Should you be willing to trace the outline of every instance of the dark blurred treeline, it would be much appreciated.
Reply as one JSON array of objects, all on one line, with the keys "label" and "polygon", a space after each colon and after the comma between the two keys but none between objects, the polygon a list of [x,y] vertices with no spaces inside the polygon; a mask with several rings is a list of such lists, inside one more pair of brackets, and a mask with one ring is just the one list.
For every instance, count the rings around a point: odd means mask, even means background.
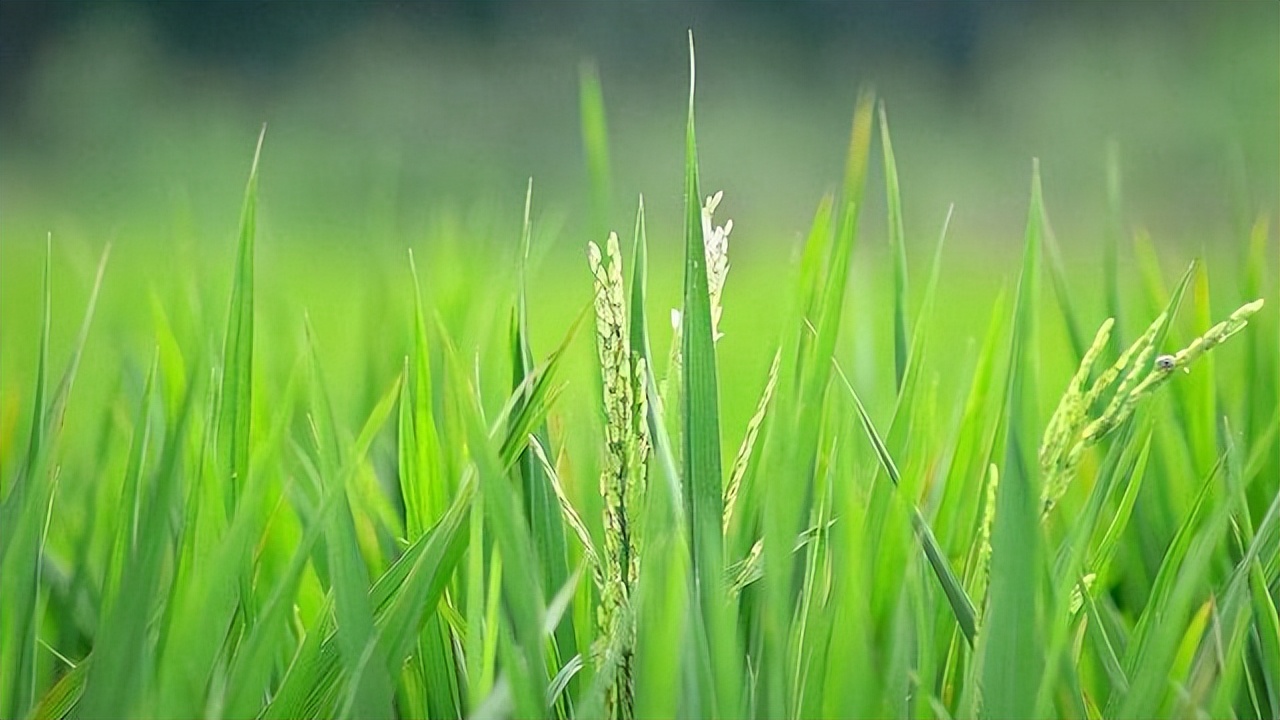
[{"label": "dark blurred treeline", "polygon": [[[596,46],[596,58],[641,62],[652,54],[669,53],[671,33],[691,24],[725,22],[766,30],[772,41],[791,45],[798,62],[830,45],[904,48],[959,82],[965,82],[979,36],[1015,33],[1044,24],[1068,23],[1082,29],[1132,22],[1139,28],[1147,17],[1192,29],[1228,4],[1238,10],[1251,0],[1129,0],[1125,2],[1094,2],[994,0],[636,0],[625,2],[613,0],[376,0],[174,0],[145,2],[138,0],[3,0],[0,4],[0,96],[8,102],[47,41],[107,14],[124,13],[145,19],[161,48],[188,62],[223,66],[270,75],[288,70],[291,61],[313,46],[321,45],[366,22],[389,20],[425,34],[459,37],[474,44],[516,33],[558,34]],[[610,41],[624,35],[626,42]]]}]

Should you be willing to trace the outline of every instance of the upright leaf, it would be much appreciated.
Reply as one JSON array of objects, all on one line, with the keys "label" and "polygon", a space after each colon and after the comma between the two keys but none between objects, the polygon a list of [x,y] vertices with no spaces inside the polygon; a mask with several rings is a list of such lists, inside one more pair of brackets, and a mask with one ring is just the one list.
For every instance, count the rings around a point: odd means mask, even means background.
[{"label": "upright leaf", "polygon": [[[559,503],[548,476],[530,448],[521,451],[517,469],[521,484],[524,515],[532,537],[544,588],[559,588],[569,580],[567,548]],[[521,240],[519,287],[512,325],[513,389],[522,404],[532,389],[523,383],[535,371],[528,329],[527,266],[532,234],[531,210],[532,196],[532,178],[526,194]],[[555,633],[558,657],[566,659],[578,654],[572,616],[566,616]],[[545,423],[541,423],[533,429],[533,435],[543,447],[550,447],[549,434]]]},{"label": "upright leaf", "polygon": [[696,712],[710,716],[739,715],[737,686],[741,670],[730,608],[725,601],[722,522],[723,516],[723,478],[721,460],[718,380],[709,290],[708,269],[703,233],[703,207],[700,193],[694,119],[695,69],[692,32],[690,36],[690,88],[685,143],[684,285],[681,333],[683,458],[684,506],[692,553],[693,589],[701,611],[695,622],[693,647],[705,647],[709,662],[710,703]]},{"label": "upright leaf", "polygon": [[901,200],[897,168],[889,133],[885,108],[883,101],[879,105],[880,133],[884,162],[890,248],[893,257],[894,337],[894,364],[897,387],[900,392],[905,379],[909,345],[907,275],[907,265]]},{"label": "upright leaf", "polygon": [[1033,410],[1035,351],[1034,346],[1042,229],[1042,203],[1038,162],[1034,167],[1022,269],[1015,305],[1006,384],[1007,402],[1005,461],[998,488],[992,542],[988,613],[984,614],[985,645],[982,666],[982,715],[988,718],[1030,718],[1035,710],[1035,691],[1039,684],[1043,662],[1041,635],[1040,597],[1044,581],[1040,531],[1035,500],[1038,496],[1034,466],[1029,460],[1032,447],[1027,427],[1036,418]]},{"label": "upright leaf", "polygon": [[721,583],[723,564],[721,526],[723,514],[718,385],[703,234],[702,213],[694,123],[694,61],[691,35],[690,40],[690,89],[685,142],[685,206],[684,223],[685,269],[681,333],[683,374],[682,401],[685,510],[693,547],[694,575],[702,593]]},{"label": "upright leaf", "polygon": [[243,202],[223,353],[219,396],[218,445],[219,467],[226,490],[226,510],[228,518],[234,512],[238,485],[245,482],[248,470],[251,421],[253,347],[254,339],[254,254],[259,160],[266,129],[264,125],[258,139]]},{"label": "upright leaf", "polygon": [[592,238],[604,238],[609,231],[612,199],[612,185],[608,147],[608,136],[602,91],[597,71],[593,65],[584,64],[580,71],[580,109],[582,138],[586,160],[591,201]]}]

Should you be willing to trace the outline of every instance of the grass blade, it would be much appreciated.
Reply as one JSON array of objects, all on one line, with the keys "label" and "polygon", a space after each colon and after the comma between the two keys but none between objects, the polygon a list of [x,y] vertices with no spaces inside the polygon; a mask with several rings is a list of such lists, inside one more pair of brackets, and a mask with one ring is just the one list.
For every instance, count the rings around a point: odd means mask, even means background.
[{"label": "grass blade", "polygon": [[700,195],[694,113],[695,64],[692,31],[689,35],[690,67],[689,99],[685,141],[684,281],[681,338],[684,508],[691,546],[694,596],[698,599],[701,623],[695,623],[695,648],[705,644],[710,671],[709,703],[698,712],[709,717],[739,715],[737,686],[741,671],[730,610],[725,598],[723,540],[723,478],[721,461],[718,376],[711,314],[707,260],[704,244],[702,199]]},{"label": "grass blade", "polygon": [[[976,631],[976,612],[972,602],[925,519],[913,502],[908,498],[903,499],[910,507],[912,524],[928,560],[943,589],[959,627],[970,644],[974,642]],[[902,481],[899,471],[880,435],[875,428],[860,399],[845,375],[837,364],[834,369],[853,400],[859,419],[881,465],[891,480],[895,488],[900,486]]]},{"label": "grass blade", "polygon": [[374,646],[374,614],[367,590],[370,584],[367,567],[361,553],[352,509],[347,496],[349,473],[337,440],[328,392],[321,371],[314,343],[311,348],[313,368],[312,416],[322,481],[329,492],[336,493],[338,499],[333,511],[320,521],[326,525],[325,535],[330,587],[334,600],[337,630],[336,637],[344,671],[349,681],[345,711],[362,718],[391,717],[391,683],[385,668],[364,658],[368,649]]},{"label": "grass blade", "polygon": [[[533,539],[544,588],[559,588],[569,580],[567,547],[559,502],[550,480],[531,448],[525,448],[520,454],[517,470],[521,482],[525,517]],[[512,329],[513,387],[522,401],[531,388],[519,391],[525,379],[535,371],[528,329],[527,282],[527,266],[532,234],[531,210],[532,196],[532,179],[526,195],[521,240],[520,278]],[[578,653],[572,616],[566,616],[555,634],[558,657],[570,658]],[[535,426],[532,434],[543,447],[550,447],[548,430],[544,421]]]},{"label": "grass blade", "polygon": [[223,475],[227,493],[226,510],[228,517],[235,511],[237,484],[245,482],[248,470],[250,446],[254,328],[254,254],[259,160],[266,129],[264,125],[258,139],[243,202],[227,326],[224,344],[218,405],[220,409],[218,424],[219,467]]},{"label": "grass blade", "polygon": [[897,168],[889,133],[885,106],[882,100],[879,106],[880,134],[884,163],[890,248],[893,259],[894,337],[894,364],[897,389],[900,393],[905,379],[910,333],[908,323],[907,263],[901,200]]},{"label": "grass blade", "polygon": [[[480,421],[473,390],[470,410],[467,414],[469,446],[477,471],[479,491],[487,518],[486,526],[492,529],[496,547],[502,555],[504,604],[516,644],[521,652],[522,663],[506,665],[505,671],[511,682],[518,716],[546,716],[545,690],[549,682],[542,647],[546,608],[540,581],[535,572],[534,549],[525,525],[520,519],[520,510],[515,497],[509,492],[501,461]],[[460,377],[455,379],[455,386],[462,382]]]},{"label": "grass blade", "polygon": [[[77,706],[78,715],[85,717],[129,715],[133,713],[145,687],[143,670],[149,670],[156,657],[155,641],[149,637],[148,628],[157,604],[165,594],[160,585],[162,566],[172,548],[168,530],[170,519],[175,515],[181,482],[180,467],[195,397],[200,391],[199,383],[189,383],[172,433],[168,435],[141,515],[140,536],[156,540],[140,543],[137,553],[131,556],[125,568],[118,601],[105,610],[99,635],[95,639],[95,660],[85,681],[84,694]],[[192,377],[201,377],[198,368]]]},{"label": "grass blade", "polygon": [[62,429],[67,407],[94,315],[110,248],[105,247],[98,264],[94,282],[70,358],[51,399],[46,398],[48,351],[51,316],[51,240],[47,239],[44,275],[44,299],[32,429],[27,460],[0,507],[0,517],[6,529],[0,542],[0,593],[10,599],[0,620],[0,631],[8,638],[18,638],[0,649],[0,667],[6,677],[0,680],[0,709],[18,716],[26,713],[36,700],[38,638],[43,612],[40,596],[48,527],[53,509],[58,475],[54,454]]},{"label": "grass blade", "polygon": [[592,64],[584,64],[580,70],[580,107],[582,139],[586,160],[591,201],[592,238],[605,238],[609,232],[612,200],[612,185],[608,147],[608,135],[603,97],[597,69]]},{"label": "grass blade", "polygon": [[1271,668],[1272,672],[1262,672],[1263,686],[1271,713],[1280,711],[1280,678],[1276,678],[1275,669],[1280,666],[1280,620],[1277,615],[1276,603],[1271,594],[1260,561],[1255,557],[1250,566],[1249,583],[1253,605],[1258,649],[1262,668]]},{"label": "grass blade", "polygon": [[414,293],[412,374],[406,377],[406,387],[410,389],[411,409],[410,426],[413,438],[413,451],[402,477],[402,493],[404,498],[409,539],[414,540],[440,517],[446,507],[448,486],[443,476],[441,451],[434,415],[430,348],[426,327],[426,317],[417,267],[412,250],[408,254]]},{"label": "grass blade", "polygon": [[1005,462],[1001,470],[992,537],[988,612],[984,614],[982,646],[982,715],[991,718],[1031,717],[1034,712],[1035,688],[1040,684],[1043,663],[1041,643],[1041,592],[1045,570],[1035,499],[1039,493],[1029,457],[1032,447],[1027,427],[1035,416],[1032,401],[1035,394],[1034,363],[1035,317],[1042,234],[1042,204],[1038,162],[1034,167],[1023,263],[1014,314],[1006,386],[1007,401]]},{"label": "grass blade", "polygon": [[30,438],[26,461],[1,506],[6,532],[0,534],[0,561],[3,565],[5,595],[14,599],[2,618],[4,635],[19,640],[7,642],[0,652],[0,667],[14,669],[0,684],[0,709],[6,716],[16,717],[26,712],[34,700],[36,637],[37,618],[32,617],[38,606],[34,597],[39,585],[38,529],[35,524],[42,504],[33,500],[37,491],[44,496],[44,487],[30,488],[44,473],[42,459],[45,455],[48,352],[51,317],[51,237],[47,237],[43,276],[43,298]]},{"label": "grass blade", "polygon": [[[34,472],[41,452],[44,448],[46,430],[49,338],[51,322],[52,294],[51,285],[52,243],[50,234],[46,239],[45,260],[43,266],[43,294],[33,407],[33,414],[26,466],[28,473]],[[25,485],[24,477],[21,473],[19,483],[10,492],[18,492]],[[7,538],[4,544],[0,549],[7,548]],[[12,497],[21,498],[21,493]]]},{"label": "grass blade", "polygon": [[685,141],[685,203],[684,224],[685,272],[681,334],[683,374],[682,401],[685,510],[693,546],[694,574],[701,592],[710,592],[709,588],[719,585],[723,567],[721,525],[723,514],[718,388],[702,221],[702,201],[699,187],[693,104],[693,49],[690,37],[690,96]]},{"label": "grass blade", "polygon": [[1059,247],[1055,236],[1046,222],[1044,237],[1048,258],[1047,267],[1054,292],[1059,304],[1060,313],[1067,330],[1067,336],[1072,354],[1072,363],[1079,364],[1090,344],[1082,328],[1082,322],[1071,301],[1072,297]]}]

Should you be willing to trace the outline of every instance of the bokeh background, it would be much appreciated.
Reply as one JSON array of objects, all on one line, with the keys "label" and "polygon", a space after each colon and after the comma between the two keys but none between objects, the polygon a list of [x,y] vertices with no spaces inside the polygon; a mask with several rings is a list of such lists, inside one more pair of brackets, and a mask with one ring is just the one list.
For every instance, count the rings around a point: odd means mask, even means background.
[{"label": "bokeh background", "polygon": [[1030,157],[1042,158],[1051,208],[1064,235],[1096,234],[1108,142],[1119,146],[1131,210],[1162,237],[1193,242],[1202,228],[1227,224],[1232,201],[1250,204],[1277,197],[1280,13],[1274,2],[837,2],[750,1],[540,2],[477,0],[454,2],[4,2],[0,22],[0,125],[4,146],[0,191],[8,227],[21,232],[55,228],[69,216],[99,232],[152,235],[166,230],[165,208],[187,202],[197,229],[227,223],[259,124],[271,127],[263,192],[281,234],[337,242],[363,231],[369,215],[391,212],[405,232],[442,206],[518,205],[526,177],[535,176],[544,204],[574,214],[586,194],[576,98],[579,67],[586,61],[598,67],[609,112],[618,201],[646,192],[658,223],[679,200],[680,139],[687,67],[684,30],[694,28],[700,57],[699,107],[705,181],[726,190],[746,244],[768,244],[803,227],[817,196],[838,178],[852,103],[860,86],[873,86],[887,102],[912,220],[931,228],[947,202],[958,203],[957,229],[1009,242],[1021,222]]},{"label": "bokeh background", "polygon": [[[583,250],[592,233],[578,110],[579,73],[593,67],[604,88],[614,180],[611,226],[629,232],[637,196],[645,194],[654,259],[653,318],[678,302],[682,142],[687,85],[687,29],[696,35],[698,124],[704,191],[725,190],[721,216],[735,219],[721,353],[728,377],[762,378],[778,329],[786,267],[821,196],[839,183],[852,109],[859,89],[873,87],[886,104],[902,181],[910,265],[923,271],[948,205],[955,203],[940,310],[955,315],[939,342],[960,344],[982,332],[995,295],[1016,273],[1033,156],[1041,160],[1048,213],[1086,318],[1100,322],[1100,241],[1106,232],[1148,229],[1171,269],[1200,254],[1236,271],[1250,224],[1260,212],[1275,212],[1280,191],[1280,5],[1271,0],[1198,2],[791,2],[786,0],[597,2],[4,2],[0,8],[0,390],[11,423],[34,366],[40,266],[46,232],[55,238],[55,352],[70,345],[98,252],[111,241],[113,257],[89,354],[105,368],[112,352],[146,357],[156,313],[192,315],[191,327],[221,327],[240,200],[259,127],[268,126],[261,171],[260,296],[265,337],[297,337],[305,310],[328,339],[327,352],[374,376],[398,368],[407,295],[404,249],[420,248],[432,301],[446,309],[476,302],[475,286],[510,284],[527,178],[534,177],[538,252],[531,287],[537,348],[549,349],[591,293]],[[864,305],[886,295],[883,192],[874,162],[850,302],[861,303],[848,354],[886,353],[890,311]],[[505,333],[504,300],[448,314],[479,337]],[[1108,156],[1121,168],[1122,216],[1108,210]],[[724,393],[730,422],[748,415],[755,392]]]}]

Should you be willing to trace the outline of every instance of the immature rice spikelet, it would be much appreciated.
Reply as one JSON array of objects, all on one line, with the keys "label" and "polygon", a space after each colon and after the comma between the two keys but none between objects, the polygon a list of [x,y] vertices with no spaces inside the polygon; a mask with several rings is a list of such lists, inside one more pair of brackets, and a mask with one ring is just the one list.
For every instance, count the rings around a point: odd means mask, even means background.
[{"label": "immature rice spikelet", "polygon": [[1069,451],[1080,430],[1088,421],[1089,402],[1084,390],[1093,366],[1109,342],[1114,319],[1108,318],[1099,329],[1090,347],[1083,356],[1080,366],[1070,382],[1058,406],[1049,420],[1039,452],[1042,476],[1042,512],[1047,513],[1066,490],[1077,457],[1073,458]]},{"label": "immature rice spikelet", "polygon": [[[1164,325],[1168,315],[1162,312],[1149,326],[1130,347],[1126,349],[1112,366],[1105,371],[1097,378],[1086,396],[1086,407],[1091,408],[1099,401],[1104,393],[1112,389],[1116,379],[1126,368],[1130,368],[1135,355],[1148,353],[1156,335]],[[1139,365],[1132,365],[1130,374],[1136,373]]]},{"label": "immature rice spikelet", "polygon": [[975,567],[975,579],[973,585],[973,595],[977,599],[980,623],[989,579],[989,565],[992,552],[991,535],[995,517],[997,496],[999,481],[999,472],[995,463],[989,466],[988,478],[985,489],[984,507],[979,532],[979,547]]},{"label": "immature rice spikelet", "polygon": [[630,532],[624,499],[628,472],[627,447],[631,424],[629,416],[632,405],[632,377],[619,247],[616,234],[611,234],[607,242],[608,264],[604,265],[598,245],[589,243],[589,261],[595,280],[595,300],[598,355],[602,374],[603,406],[606,419],[605,428],[606,454],[599,487],[604,501],[605,546],[603,559],[605,584],[602,589],[601,626],[608,627],[616,609],[625,599],[624,575],[630,539]]},{"label": "immature rice spikelet", "polygon": [[728,533],[736,506],[742,482],[746,474],[759,432],[766,416],[777,382],[781,356],[781,348],[775,354],[769,370],[765,388],[759,401],[755,413],[749,420],[745,434],[733,464],[729,483],[724,494],[723,532]]},{"label": "immature rice spikelet", "polygon": [[1094,583],[1097,577],[1095,573],[1090,573],[1081,577],[1081,582],[1072,588],[1069,603],[1069,613],[1073,616],[1077,614],[1083,606],[1084,602],[1084,597],[1083,592],[1091,590]]},{"label": "immature rice spikelet", "polygon": [[1155,351],[1154,346],[1149,346],[1139,358],[1139,362],[1131,372],[1102,416],[1085,429],[1084,440],[1090,443],[1095,442],[1130,417],[1141,400],[1167,382],[1178,368],[1188,371],[1188,366],[1204,354],[1244,328],[1250,318],[1264,306],[1264,299],[1259,299],[1242,306],[1230,315],[1228,319],[1213,326],[1188,346],[1174,355],[1171,363],[1152,364],[1151,357]]},{"label": "immature rice spikelet", "polygon": [[[621,255],[616,234],[611,232],[606,245],[607,264],[596,244],[588,243],[589,262],[595,281],[595,300],[598,356],[601,365],[606,449],[600,481],[605,532],[598,619],[601,636],[617,650],[617,676],[609,692],[609,707],[613,717],[630,717],[632,692],[631,665],[634,631],[630,626],[630,596],[639,573],[640,522],[645,486],[645,459],[649,450],[645,388],[646,367],[643,360],[631,352],[625,301]],[[598,659],[603,660],[605,647],[597,648]]]},{"label": "immature rice spikelet", "polygon": [[[1083,383],[1108,340],[1112,321],[1108,320],[1103,324],[1046,428],[1039,456],[1043,480],[1042,517],[1046,517],[1067,489],[1085,449],[1095,444],[1130,418],[1139,403],[1171,378],[1175,369],[1182,368],[1185,372],[1191,363],[1245,327],[1250,317],[1260,310],[1265,302],[1260,299],[1238,308],[1228,319],[1213,326],[1186,348],[1173,355],[1156,357],[1155,338],[1167,324],[1168,318],[1163,312],[1113,365],[1101,374],[1086,393],[1082,393]],[[1103,410],[1090,420],[1090,413],[1108,392],[1111,398]]]},{"label": "immature rice spikelet", "polygon": [[1152,369],[1142,383],[1132,393],[1137,397],[1156,388],[1168,380],[1173,370],[1179,368],[1186,370],[1187,366],[1207,352],[1241,330],[1248,324],[1248,320],[1264,306],[1264,299],[1259,299],[1242,306],[1232,313],[1228,319],[1215,325],[1185,348],[1174,355],[1169,366]]}]

